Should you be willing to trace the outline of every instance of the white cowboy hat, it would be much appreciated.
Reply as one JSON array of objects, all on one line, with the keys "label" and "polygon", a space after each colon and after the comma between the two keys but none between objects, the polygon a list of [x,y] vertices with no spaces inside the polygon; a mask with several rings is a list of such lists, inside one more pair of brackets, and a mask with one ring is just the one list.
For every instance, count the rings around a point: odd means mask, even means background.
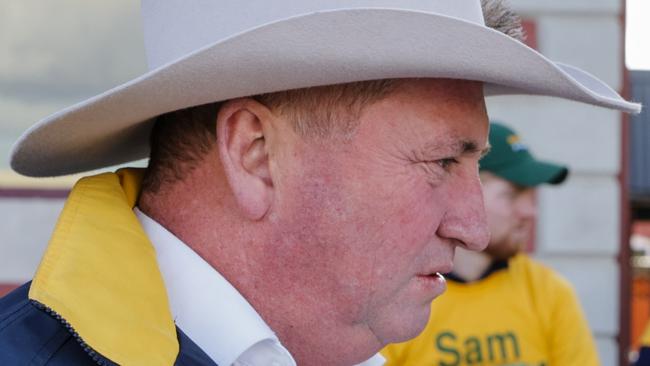
[{"label": "white cowboy hat", "polygon": [[640,105],[628,102],[600,80],[574,67],[553,62],[516,40],[485,26],[479,0],[243,0],[143,0],[142,11],[146,48],[150,71],[140,77],[66,109],[44,119],[25,132],[12,150],[11,165],[14,170],[27,176],[55,176],[85,171],[126,162],[146,157],[149,150],[147,140],[153,118],[164,113],[192,106],[239,97],[290,89],[374,79],[420,77],[468,79],[485,82],[486,95],[505,94],[533,94],[555,96],[629,112],[640,112]]}]

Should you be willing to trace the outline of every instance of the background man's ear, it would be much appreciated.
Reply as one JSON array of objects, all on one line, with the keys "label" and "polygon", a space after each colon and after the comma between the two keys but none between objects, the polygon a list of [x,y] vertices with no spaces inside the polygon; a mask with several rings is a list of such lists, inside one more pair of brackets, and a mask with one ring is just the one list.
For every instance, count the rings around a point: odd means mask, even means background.
[{"label": "background man's ear", "polygon": [[220,158],[223,165],[224,171],[236,200],[243,213],[251,220],[260,220],[268,211],[272,202],[273,192],[273,184],[270,172],[268,149],[265,133],[269,133],[270,124],[268,120],[272,115],[268,108],[253,99],[243,98],[226,102],[220,109],[217,119],[217,141]]}]

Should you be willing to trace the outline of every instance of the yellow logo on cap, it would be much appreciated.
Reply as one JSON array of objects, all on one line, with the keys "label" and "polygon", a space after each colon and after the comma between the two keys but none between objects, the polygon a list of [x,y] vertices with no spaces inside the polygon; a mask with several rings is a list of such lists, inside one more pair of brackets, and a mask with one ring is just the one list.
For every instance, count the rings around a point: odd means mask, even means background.
[{"label": "yellow logo on cap", "polygon": [[507,140],[508,144],[512,145],[521,141],[520,137],[516,135],[509,135],[507,138]]},{"label": "yellow logo on cap", "polygon": [[507,142],[511,147],[514,152],[524,151],[528,150],[527,146],[522,142],[520,137],[516,135],[512,134],[514,135],[509,135],[506,140]]}]

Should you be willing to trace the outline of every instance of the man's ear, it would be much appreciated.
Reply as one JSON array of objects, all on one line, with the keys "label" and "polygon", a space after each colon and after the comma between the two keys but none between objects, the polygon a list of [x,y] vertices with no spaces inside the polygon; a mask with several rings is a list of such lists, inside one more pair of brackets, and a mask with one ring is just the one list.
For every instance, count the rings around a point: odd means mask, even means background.
[{"label": "man's ear", "polygon": [[218,149],[224,171],[236,200],[245,215],[252,220],[259,220],[267,213],[271,205],[274,191],[270,170],[267,140],[271,127],[270,119],[273,115],[267,107],[249,97],[225,102],[220,109],[216,123]]}]

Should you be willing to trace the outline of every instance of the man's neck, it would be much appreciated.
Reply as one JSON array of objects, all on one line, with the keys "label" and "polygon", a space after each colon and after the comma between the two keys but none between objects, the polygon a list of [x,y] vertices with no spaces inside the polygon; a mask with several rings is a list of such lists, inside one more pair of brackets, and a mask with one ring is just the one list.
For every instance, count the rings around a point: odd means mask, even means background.
[{"label": "man's neck", "polygon": [[481,252],[468,251],[459,247],[456,249],[454,261],[454,267],[453,271],[454,275],[460,278],[466,282],[473,282],[481,278],[481,277],[489,268],[493,261],[488,254]]},{"label": "man's neck", "polygon": [[[245,286],[240,286],[247,299],[275,332],[284,346],[288,349],[298,365],[305,366],[353,365],[368,359],[382,348],[383,344],[375,338],[371,331],[367,326],[360,324],[349,324],[338,317],[324,298],[315,294],[308,294],[297,297],[289,291],[281,292],[268,286],[277,279],[271,279],[267,278],[257,278]],[[367,350],[367,354],[360,354],[360,350]],[[317,327],[314,320],[318,322]],[[345,338],[345,342],[340,341]]]},{"label": "man's neck", "polygon": [[[140,210],[159,223],[182,241],[222,275],[250,304],[275,333],[300,366],[354,364],[370,357],[382,347],[379,341],[368,335],[369,329],[357,323],[348,324],[339,319],[334,306],[328,303],[320,288],[313,287],[310,292],[295,289],[295,279],[302,277],[290,270],[298,265],[291,258],[268,254],[276,253],[282,242],[280,233],[269,231],[267,227],[258,223],[247,224],[241,221],[241,215],[230,197],[214,188],[221,186],[202,176],[186,177],[182,183],[166,192],[154,194],[145,192],[141,195],[139,205]],[[201,189],[201,199],[186,198],[186,193],[201,185],[210,185],[213,189]],[[202,169],[195,169],[197,175]],[[312,263],[306,260],[304,266]],[[360,354],[360,349],[368,351]]]}]

